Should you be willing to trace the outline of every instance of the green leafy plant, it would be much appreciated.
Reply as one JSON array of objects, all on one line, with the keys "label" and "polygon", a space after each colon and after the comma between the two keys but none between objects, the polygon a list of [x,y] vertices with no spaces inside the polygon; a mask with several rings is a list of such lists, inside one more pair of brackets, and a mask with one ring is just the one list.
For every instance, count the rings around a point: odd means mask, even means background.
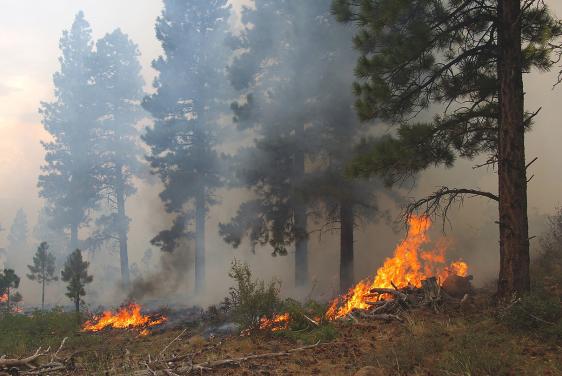
[{"label": "green leafy plant", "polygon": [[229,295],[222,304],[228,307],[234,321],[240,324],[243,329],[255,329],[259,327],[260,318],[264,317],[271,318],[276,313],[278,313],[281,306],[281,301],[279,297],[280,289],[280,282],[273,280],[266,284],[263,280],[252,279],[252,274],[248,264],[239,263],[236,259],[232,264],[231,272],[228,274],[237,284],[229,289]]}]

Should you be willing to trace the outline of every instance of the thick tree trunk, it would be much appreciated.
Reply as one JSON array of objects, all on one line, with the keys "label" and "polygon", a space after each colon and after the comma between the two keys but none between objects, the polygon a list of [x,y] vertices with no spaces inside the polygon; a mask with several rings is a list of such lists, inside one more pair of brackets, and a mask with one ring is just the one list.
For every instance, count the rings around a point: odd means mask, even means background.
[{"label": "thick tree trunk", "polygon": [[340,292],[343,293],[347,292],[353,285],[354,281],[354,219],[353,206],[346,202],[342,201],[340,205],[340,222],[341,226],[340,237]]},{"label": "thick tree trunk", "polygon": [[195,227],[196,235],[196,244],[195,267],[195,289],[197,293],[203,292],[205,285],[205,231],[206,233],[205,225],[206,213],[205,190],[201,189],[196,199]]},{"label": "thick tree trunk", "polygon": [[118,231],[120,254],[120,263],[122,283],[126,288],[129,284],[130,278],[129,272],[128,249],[128,220],[126,215],[125,206],[124,177],[123,177],[122,166],[118,165],[117,168],[116,191],[118,211]]},{"label": "thick tree trunk", "polygon": [[509,298],[512,294],[525,292],[530,289],[528,220],[527,213],[527,186],[524,135],[524,92],[522,74],[522,69],[520,0],[499,0],[498,7],[499,28],[498,33],[499,43],[498,76],[500,85],[499,100],[500,109],[498,161],[499,189],[500,255],[500,269],[498,285],[498,295],[502,298]]},{"label": "thick tree trunk", "polygon": [[[307,206],[301,201],[299,197],[295,197],[294,220],[296,234],[295,249],[295,287],[301,287],[305,286],[309,283],[308,270],[308,242],[307,219]],[[298,196],[298,187],[303,181],[305,173],[305,153],[301,150],[297,150],[295,154],[295,191]],[[295,135],[297,142],[301,142],[304,138],[304,125],[296,127]]]},{"label": "thick tree trunk", "polygon": [[70,253],[75,251],[78,247],[78,223],[72,223],[71,226],[71,232],[70,245],[70,249],[69,251]]},{"label": "thick tree trunk", "polygon": [[80,298],[78,297],[74,299],[75,306],[75,310],[78,315],[80,312]]}]

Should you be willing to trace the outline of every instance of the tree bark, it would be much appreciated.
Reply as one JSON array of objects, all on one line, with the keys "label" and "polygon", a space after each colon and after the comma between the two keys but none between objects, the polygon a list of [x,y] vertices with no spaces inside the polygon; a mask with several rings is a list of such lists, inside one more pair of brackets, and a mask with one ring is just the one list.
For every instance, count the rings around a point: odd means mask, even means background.
[{"label": "tree bark", "polygon": [[499,102],[500,110],[498,160],[499,190],[500,255],[500,269],[498,285],[498,297],[509,298],[515,293],[522,293],[530,290],[528,221],[527,212],[527,186],[524,135],[524,91],[522,74],[521,25],[521,7],[520,0],[498,0],[498,44],[499,56],[498,60]]},{"label": "tree bark", "polygon": [[80,299],[79,297],[75,297],[74,301],[75,305],[75,309],[77,314],[81,313],[80,312]]},{"label": "tree bark", "polygon": [[343,200],[340,204],[340,223],[341,227],[340,236],[340,291],[342,294],[347,292],[353,285],[354,281],[354,219],[353,206]]},{"label": "tree bark", "polygon": [[42,287],[42,291],[41,306],[41,310],[44,311],[45,293],[45,274],[43,271]]},{"label": "tree bark", "polygon": [[122,282],[125,287],[128,287],[130,280],[128,254],[128,221],[125,209],[125,192],[123,173],[121,164],[117,168],[116,191],[118,211],[118,231],[120,254],[120,263]]},{"label": "tree bark", "polygon": [[195,267],[195,289],[197,293],[203,292],[205,285],[205,235],[206,231],[205,226],[206,212],[205,193],[205,189],[203,187],[196,198],[195,228],[196,234],[196,244]]},{"label": "tree bark", "polygon": [[[298,197],[294,197],[295,204],[294,211],[294,222],[296,235],[295,244],[295,287],[301,287],[305,286],[309,283],[308,270],[308,243],[307,220],[307,208],[304,202]],[[294,186],[295,188],[293,194],[298,196],[298,188],[304,179],[305,171],[305,153],[297,146],[294,163],[295,163]],[[297,143],[301,142],[304,138],[304,124],[296,127],[295,132]]]}]

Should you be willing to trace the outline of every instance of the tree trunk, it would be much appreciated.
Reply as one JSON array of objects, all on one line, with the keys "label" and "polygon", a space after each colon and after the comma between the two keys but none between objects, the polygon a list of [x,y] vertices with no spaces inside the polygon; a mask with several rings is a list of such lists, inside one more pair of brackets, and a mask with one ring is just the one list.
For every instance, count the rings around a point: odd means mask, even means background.
[{"label": "tree trunk", "polygon": [[118,231],[120,254],[120,263],[122,283],[126,287],[128,287],[130,279],[129,271],[128,250],[128,221],[125,210],[125,192],[122,166],[118,164],[117,169],[116,189],[118,216]]},{"label": "tree trunk", "polygon": [[79,314],[80,312],[80,300],[79,296],[74,298],[75,302],[74,300],[75,306],[76,314]]},{"label": "tree trunk", "polygon": [[[294,198],[295,205],[294,214],[294,222],[296,234],[295,247],[295,287],[301,287],[305,286],[309,283],[308,270],[308,243],[307,220],[307,210],[306,206],[298,196]],[[298,195],[298,189],[304,178],[305,172],[305,153],[297,146],[297,150],[295,153],[295,159],[294,190],[293,194]],[[304,125],[296,127],[295,136],[298,144],[304,139]]]},{"label": "tree trunk", "polygon": [[42,287],[42,291],[41,306],[41,310],[44,311],[45,293],[45,277],[43,274]]},{"label": "tree trunk", "polygon": [[71,229],[70,248],[70,253],[74,252],[78,247],[78,222],[77,224],[76,222],[71,224]]},{"label": "tree trunk", "polygon": [[196,234],[196,244],[195,267],[195,289],[197,293],[203,292],[205,285],[205,224],[206,214],[205,191],[203,187],[196,198],[195,228]]},{"label": "tree trunk", "polygon": [[347,292],[353,285],[354,281],[354,219],[353,206],[346,202],[342,201],[340,204],[340,222],[341,226],[340,237],[340,291],[342,294]]},{"label": "tree trunk", "polygon": [[499,21],[498,36],[499,57],[498,64],[500,120],[499,125],[498,167],[499,183],[500,263],[500,269],[498,285],[498,297],[509,298],[515,293],[522,293],[530,290],[528,221],[527,212],[527,186],[524,135],[524,98],[522,68],[520,0],[498,0],[498,17]]},{"label": "tree trunk", "polygon": [[7,292],[7,313],[10,313],[11,311],[11,296],[10,287],[8,286],[6,290]]}]

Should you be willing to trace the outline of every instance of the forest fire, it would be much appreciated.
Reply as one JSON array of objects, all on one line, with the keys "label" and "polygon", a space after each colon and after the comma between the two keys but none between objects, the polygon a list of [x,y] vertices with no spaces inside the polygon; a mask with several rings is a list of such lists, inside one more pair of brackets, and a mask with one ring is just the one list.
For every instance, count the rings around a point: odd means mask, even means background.
[{"label": "forest fire", "polygon": [[449,275],[468,276],[468,266],[465,262],[457,261],[447,265],[445,255],[447,243],[442,240],[435,249],[426,251],[420,249],[430,241],[427,233],[431,226],[431,220],[426,217],[413,216],[409,222],[408,236],[396,247],[393,258],[388,258],[378,270],[374,280],[366,279],[360,282],[346,294],[333,300],[326,314],[327,319],[333,320],[344,317],[356,309],[363,310],[370,308],[369,302],[373,301],[371,290],[375,288],[384,288],[399,289],[409,287],[421,287],[422,281],[431,277],[437,277],[438,281],[443,282]]},{"label": "forest fire", "polygon": [[146,316],[141,313],[141,306],[135,303],[131,303],[126,306],[121,307],[117,312],[105,311],[101,316],[96,316],[91,320],[87,321],[83,326],[83,330],[87,332],[98,332],[107,328],[122,329],[139,329],[141,335],[145,335],[149,334],[148,328],[159,325],[167,321],[166,317],[159,315]]},{"label": "forest fire", "polygon": [[0,303],[6,303],[8,300],[8,294],[2,294],[4,295],[0,295]]},{"label": "forest fire", "polygon": [[268,319],[264,317],[260,319],[260,330],[269,330],[273,332],[278,331],[284,330],[288,329],[289,325],[290,317],[289,313],[275,315],[272,319]]}]

